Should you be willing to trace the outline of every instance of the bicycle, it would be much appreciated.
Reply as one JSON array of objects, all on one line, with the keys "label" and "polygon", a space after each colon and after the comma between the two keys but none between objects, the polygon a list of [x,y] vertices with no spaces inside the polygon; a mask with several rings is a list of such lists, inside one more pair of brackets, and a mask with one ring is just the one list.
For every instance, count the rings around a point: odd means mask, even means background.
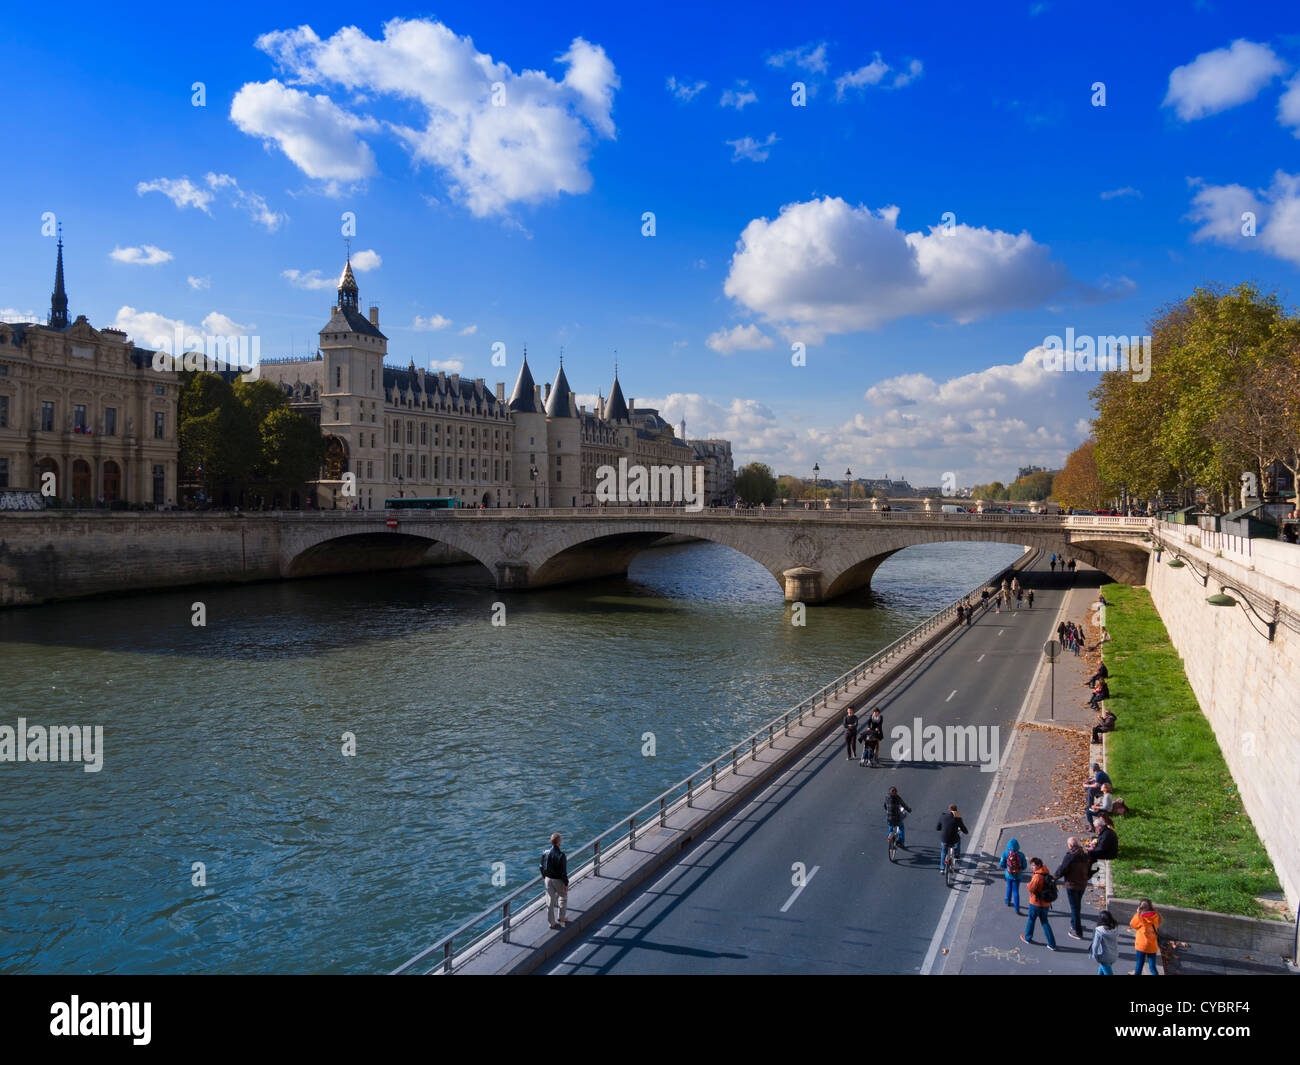
[{"label": "bicycle", "polygon": [[942,871],[945,878],[946,885],[950,888],[954,886],[956,878],[956,872],[957,858],[955,846],[949,845],[946,850]]},{"label": "bicycle", "polygon": [[901,832],[901,825],[895,824],[890,826],[890,828],[887,839],[888,851],[888,855],[890,862],[896,862],[896,855],[899,845],[899,840]]}]

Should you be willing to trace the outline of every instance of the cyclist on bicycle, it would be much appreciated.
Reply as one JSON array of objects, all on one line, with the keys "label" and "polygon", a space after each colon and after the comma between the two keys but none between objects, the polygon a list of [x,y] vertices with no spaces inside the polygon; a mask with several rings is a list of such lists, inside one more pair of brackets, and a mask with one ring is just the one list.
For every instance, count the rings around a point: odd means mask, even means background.
[{"label": "cyclist on bicycle", "polygon": [[896,827],[898,831],[898,845],[901,849],[905,849],[905,828],[903,822],[905,812],[910,813],[911,809],[899,794],[896,787],[891,786],[884,802],[886,814],[886,824],[891,830]]},{"label": "cyclist on bicycle", "polygon": [[950,804],[947,811],[943,813],[936,827],[937,831],[941,832],[941,843],[939,861],[941,871],[944,866],[948,847],[954,848],[954,858],[960,855],[960,833],[970,834],[955,804]]}]

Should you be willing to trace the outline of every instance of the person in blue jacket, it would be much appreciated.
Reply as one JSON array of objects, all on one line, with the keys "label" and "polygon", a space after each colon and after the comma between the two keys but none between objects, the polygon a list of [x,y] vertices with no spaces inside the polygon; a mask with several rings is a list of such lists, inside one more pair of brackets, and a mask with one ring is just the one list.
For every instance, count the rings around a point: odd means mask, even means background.
[{"label": "person in blue jacket", "polygon": [[1020,849],[1018,840],[1013,838],[1008,841],[1006,849],[1000,859],[999,867],[1003,869],[1006,883],[1006,906],[1014,905],[1016,914],[1020,915],[1020,875],[1029,863]]}]

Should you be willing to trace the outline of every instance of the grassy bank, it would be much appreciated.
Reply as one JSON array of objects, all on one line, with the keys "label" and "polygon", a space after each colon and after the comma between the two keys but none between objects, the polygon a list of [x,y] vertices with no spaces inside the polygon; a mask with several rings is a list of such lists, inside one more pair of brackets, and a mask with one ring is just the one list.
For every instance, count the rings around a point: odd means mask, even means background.
[{"label": "grassy bank", "polygon": [[1119,859],[1113,863],[1114,888],[1118,897],[1151,898],[1153,902],[1255,917],[1274,916],[1259,905],[1256,896],[1281,890],[1273,867],[1246,812],[1210,724],[1200,710],[1178,655],[1146,589],[1111,583],[1102,589],[1109,604],[1106,621],[1113,640],[1104,648],[1113,695],[1109,705],[1118,716],[1118,730],[1107,737],[1108,772],[1133,814],[1116,820],[1121,843]]}]

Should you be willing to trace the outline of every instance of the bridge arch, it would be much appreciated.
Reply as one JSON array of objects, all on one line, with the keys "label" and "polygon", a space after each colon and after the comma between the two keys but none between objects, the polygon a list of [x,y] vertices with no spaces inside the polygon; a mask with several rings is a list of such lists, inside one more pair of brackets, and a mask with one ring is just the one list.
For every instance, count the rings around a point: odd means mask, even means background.
[{"label": "bridge arch", "polygon": [[473,560],[483,565],[495,579],[494,566],[472,551],[467,551],[441,538],[415,533],[376,529],[327,537],[316,541],[293,554],[284,564],[283,576],[293,578],[419,567],[433,547],[446,546],[462,551]]}]

